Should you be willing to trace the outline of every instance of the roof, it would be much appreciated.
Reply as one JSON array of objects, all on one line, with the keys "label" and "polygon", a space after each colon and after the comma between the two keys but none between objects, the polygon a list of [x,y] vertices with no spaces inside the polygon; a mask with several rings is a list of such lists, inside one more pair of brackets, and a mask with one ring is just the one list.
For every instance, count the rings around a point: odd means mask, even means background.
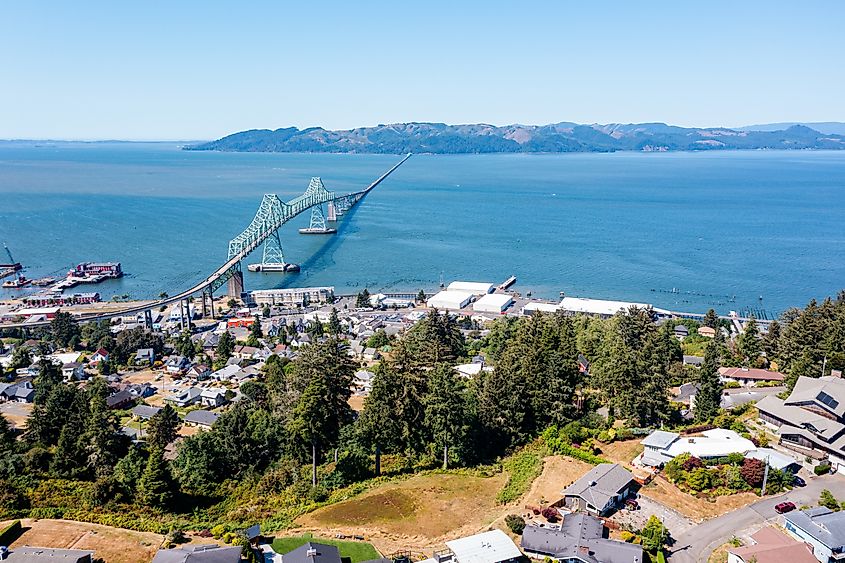
[{"label": "roof", "polygon": [[22,546],[12,549],[5,561],[13,563],[47,563],[53,561],[61,561],[65,563],[89,562],[93,557],[94,551],[70,549],[62,549],[54,548]]},{"label": "roof", "polygon": [[130,411],[134,415],[143,418],[150,418],[158,413],[161,409],[157,407],[154,407],[146,405],[137,405]]},{"label": "roof", "polygon": [[492,292],[495,288],[494,284],[483,282],[454,281],[449,284],[447,288],[448,291],[457,291],[468,292],[475,295],[480,294],[487,294]]},{"label": "roof", "polygon": [[446,290],[438,293],[427,300],[427,304],[429,307],[452,308],[457,309],[463,306],[475,296],[475,294],[470,292],[453,290]]},{"label": "roof", "polygon": [[792,465],[799,464],[800,466],[800,461],[796,460],[794,457],[770,448],[760,448],[750,451],[745,454],[745,458],[751,458],[758,459],[762,461],[767,461],[769,466],[778,470],[782,470]]},{"label": "roof", "polygon": [[510,295],[497,293],[490,293],[485,295],[484,295],[473,304],[473,309],[476,311],[501,311],[508,307],[513,301],[512,297]]},{"label": "roof", "polygon": [[446,542],[447,546],[453,552],[458,563],[494,563],[522,557],[522,553],[510,538],[501,530],[496,529]]},{"label": "roof", "polygon": [[828,444],[836,439],[845,429],[845,425],[799,406],[790,405],[785,401],[773,395],[764,398],[756,404],[758,410],[782,420],[799,429],[806,429],[814,441]]},{"label": "roof", "polygon": [[523,308],[523,314],[530,314],[535,311],[539,312],[552,313],[556,312],[560,310],[559,304],[548,303],[540,302],[528,302]]},{"label": "roof", "polygon": [[338,548],[334,546],[313,542],[308,542],[299,547],[282,556],[282,563],[340,563],[341,561]]},{"label": "roof", "polygon": [[838,377],[828,376],[813,378],[802,376],[797,380],[792,392],[784,403],[788,405],[803,403],[811,403],[834,414],[838,417],[845,417],[845,380]]},{"label": "roof", "polygon": [[604,508],[612,498],[627,487],[633,479],[632,474],[619,464],[611,463],[601,463],[593,468],[563,491],[563,496],[579,496],[600,510]]},{"label": "roof", "polygon": [[209,387],[202,390],[200,396],[204,398],[216,398],[222,395],[225,397],[226,389]]},{"label": "roof", "polygon": [[793,563],[817,563],[817,560],[808,546],[789,537],[772,527],[764,527],[750,537],[755,543],[749,546],[734,548],[729,548],[729,552],[748,562],[753,558],[758,563],[779,563],[786,561]]},{"label": "roof", "polygon": [[574,297],[564,297],[559,304],[559,309],[571,312],[597,315],[612,316],[621,311],[627,310],[632,307],[644,308],[652,308],[650,304],[628,302],[604,300],[593,299]]},{"label": "roof", "polygon": [[688,355],[683,355],[683,363],[689,365],[695,365],[700,366],[703,362],[704,358],[702,356]]},{"label": "roof", "polygon": [[845,512],[834,512],[824,507],[820,507],[815,509],[793,512],[785,514],[785,520],[802,529],[824,545],[832,549],[845,545]]},{"label": "roof", "polygon": [[160,549],[153,558],[152,563],[237,563],[240,561],[241,547],[235,546],[227,546],[221,547],[216,544],[202,544],[200,545],[190,545],[172,549]]},{"label": "roof", "polygon": [[718,371],[720,376],[727,378],[749,379],[767,381],[782,381],[786,378],[782,373],[763,369],[738,367],[720,367]]},{"label": "roof", "polygon": [[207,426],[212,426],[219,417],[219,415],[211,411],[200,409],[188,412],[184,417],[184,421],[188,423],[192,423]]},{"label": "roof", "polygon": [[714,429],[703,432],[703,436],[695,436],[680,438],[673,443],[666,451],[668,455],[675,457],[683,453],[688,453],[699,458],[722,457],[734,453],[743,453],[756,449],[754,443],[731,430],[719,429]]},{"label": "roof", "polygon": [[659,430],[655,430],[640,442],[644,446],[662,449],[667,447],[673,443],[680,435],[676,433]]},{"label": "roof", "polygon": [[129,391],[124,389],[115,393],[112,395],[107,397],[106,400],[107,406],[111,407],[116,406],[133,399],[132,395]]},{"label": "roof", "polygon": [[643,561],[642,546],[603,538],[603,524],[601,520],[582,513],[574,513],[565,515],[560,529],[531,526],[527,526],[523,531],[521,545],[524,550],[534,553],[548,555],[557,559],[565,559],[575,557],[590,563],[639,563]]},{"label": "roof", "polygon": [[230,378],[236,374],[241,368],[236,364],[231,364],[233,365],[228,365],[212,373],[211,375],[216,378],[222,379],[226,378]]}]

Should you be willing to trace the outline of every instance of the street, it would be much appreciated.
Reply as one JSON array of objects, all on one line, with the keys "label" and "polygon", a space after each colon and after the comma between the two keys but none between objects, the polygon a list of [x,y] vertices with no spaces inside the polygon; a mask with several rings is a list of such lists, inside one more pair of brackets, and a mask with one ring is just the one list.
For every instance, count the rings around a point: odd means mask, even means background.
[{"label": "street", "polygon": [[845,499],[845,476],[837,474],[811,478],[805,487],[795,489],[777,496],[764,499],[742,508],[704,522],[675,537],[675,545],[667,553],[673,563],[704,563],[716,548],[726,542],[733,536],[738,536],[755,531],[748,528],[759,528],[768,523],[775,522],[780,516],[775,511],[773,507],[781,502],[792,501],[799,509],[803,505],[817,506],[820,493],[823,489],[829,489],[837,499]]}]

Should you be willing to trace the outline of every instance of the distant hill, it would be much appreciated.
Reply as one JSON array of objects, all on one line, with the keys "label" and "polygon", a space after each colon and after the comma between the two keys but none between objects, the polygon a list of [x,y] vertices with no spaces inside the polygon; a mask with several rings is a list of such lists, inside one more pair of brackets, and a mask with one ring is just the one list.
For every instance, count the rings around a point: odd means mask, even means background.
[{"label": "distant hill", "polygon": [[552,153],[575,152],[649,151],[753,149],[845,149],[845,136],[823,133],[802,125],[794,125],[782,130],[764,131],[739,130],[724,128],[686,128],[667,125],[662,123],[587,125],[564,122],[541,126],[523,125],[495,126],[483,124],[449,125],[438,123],[403,123],[334,131],[317,127],[300,130],[294,127],[273,130],[252,130],[236,133],[214,141],[185,147],[186,150],[203,150],[253,152],[309,152],[402,154],[407,152],[445,154],[472,153]]},{"label": "distant hill", "polygon": [[784,122],[782,123],[777,123],[753,125],[737,128],[737,130],[744,131],[764,131],[769,132],[774,131],[785,130],[796,125],[802,125],[813,129],[827,135],[845,135],[845,123],[841,122]]}]

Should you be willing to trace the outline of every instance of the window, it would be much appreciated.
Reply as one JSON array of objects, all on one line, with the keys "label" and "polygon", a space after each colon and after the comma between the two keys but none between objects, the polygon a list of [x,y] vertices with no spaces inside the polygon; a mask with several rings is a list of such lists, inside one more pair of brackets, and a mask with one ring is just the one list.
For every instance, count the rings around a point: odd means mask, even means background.
[{"label": "window", "polygon": [[837,408],[839,403],[832,397],[823,391],[817,395],[816,399],[833,410]]}]

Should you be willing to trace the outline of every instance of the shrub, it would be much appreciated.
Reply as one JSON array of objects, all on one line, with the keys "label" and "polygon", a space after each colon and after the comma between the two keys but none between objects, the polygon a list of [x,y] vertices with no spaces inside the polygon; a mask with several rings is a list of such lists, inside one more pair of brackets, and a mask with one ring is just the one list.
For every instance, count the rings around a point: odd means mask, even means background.
[{"label": "shrub", "polygon": [[506,516],[505,521],[508,527],[513,533],[517,535],[521,535],[526,525],[525,520],[520,516],[511,514]]},{"label": "shrub", "polygon": [[0,533],[0,545],[3,545],[7,546],[14,542],[21,535],[23,531],[20,520],[16,520],[4,528]]},{"label": "shrub", "polygon": [[557,522],[560,518],[560,514],[556,508],[552,507],[547,507],[542,510],[542,515],[548,522],[552,523]]},{"label": "shrub", "polygon": [[830,467],[831,467],[829,463],[824,463],[817,465],[814,469],[814,473],[817,475],[822,475],[826,474],[830,472]]},{"label": "shrub", "polygon": [[702,467],[693,470],[688,476],[686,481],[688,486],[695,491],[700,492],[710,487],[711,481],[711,476],[710,471]]},{"label": "shrub", "polygon": [[620,539],[625,542],[628,543],[632,543],[637,536],[632,532],[625,530],[623,530],[620,534]]},{"label": "shrub", "polygon": [[819,504],[822,506],[834,511],[838,511],[840,507],[838,502],[829,489],[825,489],[821,491],[819,499]]},{"label": "shrub", "polygon": [[727,389],[731,389],[740,388],[741,386],[739,382],[734,381],[730,381],[725,383],[724,387]]},{"label": "shrub", "polygon": [[732,453],[728,454],[726,463],[736,466],[740,466],[743,462],[745,458],[743,454],[739,453]]},{"label": "shrub", "polygon": [[682,466],[685,471],[691,471],[698,468],[702,468],[704,464],[700,458],[693,456],[691,456],[683,461]]},{"label": "shrub", "polygon": [[497,495],[497,503],[506,504],[519,498],[527,491],[531,484],[542,472],[543,462],[539,454],[535,451],[526,448],[512,456],[503,462],[503,468],[508,474],[508,481]]},{"label": "shrub", "polygon": [[227,527],[222,524],[218,524],[211,528],[210,532],[213,537],[217,539],[222,538],[227,531]]},{"label": "shrub", "polygon": [[765,465],[763,461],[751,458],[746,458],[744,461],[740,471],[743,478],[750,486],[755,487],[762,485],[765,469]]}]

